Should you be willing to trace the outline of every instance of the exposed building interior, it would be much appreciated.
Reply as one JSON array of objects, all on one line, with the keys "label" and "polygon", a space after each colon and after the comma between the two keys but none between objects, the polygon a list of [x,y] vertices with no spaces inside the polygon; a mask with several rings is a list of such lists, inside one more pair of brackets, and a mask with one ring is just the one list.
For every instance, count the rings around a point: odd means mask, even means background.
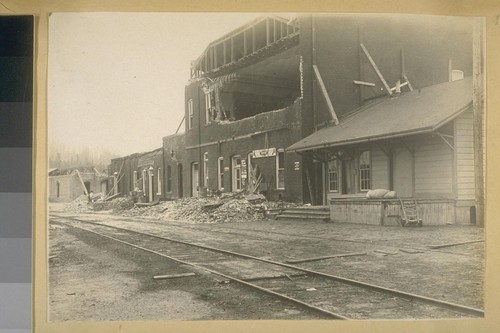
[{"label": "exposed building interior", "polygon": [[240,120],[264,112],[283,108],[291,104],[301,95],[300,80],[299,30],[294,21],[289,21],[283,18],[273,16],[259,19],[248,24],[209,44],[202,56],[192,63],[192,79],[202,80],[203,89],[205,93],[206,123],[224,121]]}]

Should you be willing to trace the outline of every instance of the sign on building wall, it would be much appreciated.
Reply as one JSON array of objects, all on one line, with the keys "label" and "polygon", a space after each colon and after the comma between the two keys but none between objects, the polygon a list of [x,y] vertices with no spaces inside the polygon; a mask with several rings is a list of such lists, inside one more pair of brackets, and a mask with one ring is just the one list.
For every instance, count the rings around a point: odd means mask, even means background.
[{"label": "sign on building wall", "polygon": [[300,169],[300,161],[295,161],[294,164],[294,169],[295,171],[299,171]]},{"label": "sign on building wall", "polygon": [[251,157],[256,158],[269,157],[276,156],[276,148],[268,148],[266,149],[254,150],[252,153],[253,156]]}]

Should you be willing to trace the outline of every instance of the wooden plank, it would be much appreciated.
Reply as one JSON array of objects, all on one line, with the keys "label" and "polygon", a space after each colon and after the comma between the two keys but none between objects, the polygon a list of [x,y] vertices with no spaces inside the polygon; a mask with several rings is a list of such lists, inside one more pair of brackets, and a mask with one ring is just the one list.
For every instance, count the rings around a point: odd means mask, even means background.
[{"label": "wooden plank", "polygon": [[121,193],[117,193],[115,194],[114,194],[103,199],[103,201],[108,201],[113,199],[114,198],[118,197]]},{"label": "wooden plank", "polygon": [[88,197],[89,197],[89,194],[87,190],[83,180],[78,169],[76,169],[76,172],[83,188],[84,190],[85,195]]},{"label": "wooden plank", "polygon": [[432,249],[438,249],[447,247],[451,247],[461,245],[471,244],[484,242],[484,240],[476,240],[472,241],[460,242],[444,244],[436,245],[428,245],[427,247],[431,248]]},{"label": "wooden plank", "polygon": [[355,80],[353,81],[354,83],[355,84],[369,86],[370,86],[374,87],[375,85],[375,83],[368,82]]},{"label": "wooden plank", "polygon": [[333,107],[332,103],[325,86],[320,73],[316,65],[313,65],[314,72],[318,83],[320,86],[323,96],[324,97],[335,125],[338,125],[339,123],[336,113]]},{"label": "wooden plank", "polygon": [[187,277],[194,276],[197,274],[193,273],[182,273],[182,274],[164,275],[157,275],[152,278],[156,280],[163,279],[170,279],[174,278]]},{"label": "wooden plank", "polygon": [[366,251],[361,253],[349,253],[332,255],[326,256],[309,258],[293,260],[288,260],[284,262],[289,263],[301,263],[305,262],[316,261],[333,258],[337,258],[354,256],[358,256],[367,255]]},{"label": "wooden plank", "polygon": [[367,57],[372,67],[375,71],[377,75],[381,81],[384,86],[386,90],[389,95],[392,95],[392,92],[390,88],[384,78],[373,59],[372,58],[369,53],[365,46],[361,43],[360,45],[363,51]]},{"label": "wooden plank", "polygon": [[[397,252],[389,252],[381,250],[374,250],[374,252],[379,253],[386,255],[395,255],[399,253]],[[398,214],[397,216],[399,216]]]},{"label": "wooden plank", "polygon": [[398,249],[402,252],[410,254],[424,253],[425,251],[418,250],[414,249]]}]

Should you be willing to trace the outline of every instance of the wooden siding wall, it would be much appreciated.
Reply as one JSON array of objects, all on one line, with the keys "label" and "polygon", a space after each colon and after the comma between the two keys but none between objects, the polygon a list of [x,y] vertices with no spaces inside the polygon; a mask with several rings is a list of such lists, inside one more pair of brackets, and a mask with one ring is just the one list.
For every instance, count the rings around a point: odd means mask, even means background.
[{"label": "wooden siding wall", "polygon": [[426,197],[440,197],[453,198],[453,162],[454,158],[452,149],[438,136],[433,137],[423,138],[418,141],[415,148],[415,196]]},{"label": "wooden siding wall", "polygon": [[457,200],[474,200],[475,194],[474,155],[473,130],[473,116],[472,111],[468,111],[459,116],[455,121],[455,127],[454,131],[455,141],[456,170],[457,188]]},{"label": "wooden siding wall", "polygon": [[389,160],[386,154],[377,146],[373,146],[371,150],[372,175],[372,189],[389,189]]}]

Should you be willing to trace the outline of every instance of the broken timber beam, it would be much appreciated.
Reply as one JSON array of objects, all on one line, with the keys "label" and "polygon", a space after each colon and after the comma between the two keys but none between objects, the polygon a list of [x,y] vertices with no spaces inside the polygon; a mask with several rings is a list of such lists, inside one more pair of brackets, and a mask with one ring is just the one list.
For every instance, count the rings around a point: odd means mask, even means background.
[{"label": "broken timber beam", "polygon": [[363,81],[353,80],[354,84],[369,86],[374,87],[375,85],[374,83],[368,82]]},{"label": "broken timber beam", "polygon": [[76,169],[76,172],[78,176],[82,186],[83,186],[84,192],[87,197],[89,197],[89,194],[82,178],[80,173],[78,169]]},{"label": "broken timber beam", "polygon": [[182,273],[182,274],[164,275],[158,275],[153,277],[153,279],[157,280],[162,279],[169,279],[173,278],[188,277],[197,275],[194,273]]},{"label": "broken timber beam", "polygon": [[367,57],[372,67],[375,71],[380,80],[384,86],[386,90],[386,92],[390,95],[392,95],[392,92],[386,81],[378,68],[376,64],[369,53],[365,46],[361,43],[360,45],[363,51]]},{"label": "broken timber beam", "polygon": [[332,103],[325,86],[320,73],[317,66],[313,65],[314,72],[319,85],[320,85],[321,90],[327,104],[335,125],[339,125],[339,121],[335,111],[333,107]]},{"label": "broken timber beam", "polygon": [[347,257],[354,256],[360,256],[368,254],[365,252],[361,253],[351,253],[341,254],[326,256],[311,258],[300,259],[294,260],[289,260],[285,262],[287,263],[301,263],[305,262],[316,261],[333,258]]}]

